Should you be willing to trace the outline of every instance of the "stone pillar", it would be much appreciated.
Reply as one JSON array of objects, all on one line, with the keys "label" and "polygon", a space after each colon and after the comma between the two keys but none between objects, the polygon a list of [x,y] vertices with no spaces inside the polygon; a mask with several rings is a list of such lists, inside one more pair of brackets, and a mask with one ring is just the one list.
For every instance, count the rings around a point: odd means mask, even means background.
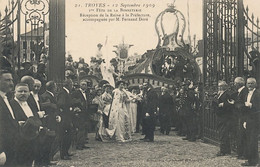
[{"label": "stone pillar", "polygon": [[58,83],[62,83],[65,77],[65,0],[51,0],[49,1],[50,5],[50,9],[49,18],[50,22],[49,35],[49,70],[48,77],[49,80],[53,80]]}]

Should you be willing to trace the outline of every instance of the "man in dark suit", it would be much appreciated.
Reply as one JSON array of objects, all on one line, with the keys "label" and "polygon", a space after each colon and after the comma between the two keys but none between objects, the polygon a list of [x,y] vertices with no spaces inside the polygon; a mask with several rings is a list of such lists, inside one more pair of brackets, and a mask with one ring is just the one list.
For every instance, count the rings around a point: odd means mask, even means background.
[{"label": "man in dark suit", "polygon": [[56,94],[55,96],[57,87],[55,82],[54,81],[50,81],[46,83],[46,91],[40,96],[42,101],[41,106],[42,108],[45,112],[47,116],[44,122],[45,126],[52,132],[56,132],[52,135],[48,136],[46,143],[48,143],[48,145],[46,145],[45,154],[44,158],[46,163],[50,164],[50,161],[53,160],[54,155],[56,154],[59,149],[59,140],[58,131],[61,120],[61,118],[59,115],[59,111],[57,105]]},{"label": "man in dark suit", "polygon": [[145,117],[143,125],[144,125],[145,131],[144,130],[145,136],[144,141],[149,142],[153,142],[154,140],[154,134],[156,122],[156,115],[158,104],[158,95],[149,83],[144,83],[144,92],[145,90],[144,96],[144,100],[143,109],[145,113]]},{"label": "man in dark suit", "polygon": [[88,148],[83,144],[85,143],[86,133],[86,129],[85,131],[86,125],[86,123],[90,121],[89,114],[90,113],[87,113],[88,102],[86,93],[87,87],[87,82],[84,80],[80,80],[80,88],[72,93],[72,98],[78,101],[78,103],[74,105],[79,108],[79,112],[75,113],[74,122],[77,129],[76,144],[76,149],[83,150],[81,149]]},{"label": "man in dark suit", "polygon": [[18,136],[19,126],[18,122],[11,107],[6,95],[8,93],[13,90],[13,80],[12,75],[9,71],[1,70],[0,73],[0,152],[6,156],[6,159],[5,166],[9,166],[11,167],[16,166],[15,157],[16,148],[15,147]]},{"label": "man in dark suit", "polygon": [[[43,128],[40,119],[41,118],[43,117],[44,113],[35,109],[28,104],[27,101],[30,94],[29,89],[27,84],[23,83],[18,83],[15,88],[15,98],[9,102],[14,112],[14,114],[16,118],[21,126],[22,127],[26,125],[27,123],[29,124],[28,120],[31,118],[34,118],[38,124],[37,127],[33,127],[33,128],[29,134],[28,133],[24,134],[23,131],[19,131],[22,132],[19,136],[17,147],[17,163],[22,166],[31,166],[33,161],[37,159],[38,154],[35,152],[35,148],[37,145],[38,138],[37,138],[39,134],[41,129]],[[27,126],[31,127],[31,124]]]},{"label": "man in dark suit", "polygon": [[159,106],[158,104],[159,111],[160,129],[160,131],[163,135],[166,131],[166,135],[170,135],[169,134],[171,127],[171,118],[173,110],[173,100],[171,95],[167,92],[167,88],[163,87],[161,89],[161,95],[159,97]]},{"label": "man in dark suit", "polygon": [[[40,83],[42,82],[37,79],[32,78],[34,77],[29,76],[25,76],[21,78],[21,83],[25,83],[28,85],[30,93],[28,98],[27,101],[28,105],[32,108],[33,111],[42,111],[45,115],[45,113],[42,109],[40,103],[41,105],[41,97],[39,96],[39,92],[41,88],[42,84]],[[35,163],[37,165],[45,165],[49,163],[47,161],[46,163],[45,147],[50,144],[48,143],[46,143],[46,135],[45,133],[41,133],[38,137],[37,141],[36,139],[37,144],[35,144],[35,158],[36,156]],[[41,118],[42,123],[43,122],[45,121],[45,117]],[[43,125],[46,130],[48,129]]]},{"label": "man in dark suit", "polygon": [[73,126],[72,119],[73,115],[72,106],[72,101],[71,92],[73,84],[71,79],[68,79],[64,81],[64,86],[58,94],[57,99],[57,105],[60,111],[61,119],[61,124],[59,132],[60,140],[60,153],[61,159],[66,160],[70,160],[69,148],[70,148],[72,140],[72,131]]},{"label": "man in dark suit", "polygon": [[233,111],[232,106],[228,101],[230,100],[230,94],[231,94],[228,90],[228,86],[226,82],[224,81],[219,81],[218,86],[218,92],[216,104],[216,113],[218,117],[218,125],[220,133],[220,152],[216,155],[219,156],[223,156],[229,154],[231,154],[230,135],[231,129],[235,126],[234,123],[234,116],[232,112]]},{"label": "man in dark suit", "polygon": [[42,82],[36,79],[34,79],[34,82],[32,90],[30,90],[30,95],[27,101],[31,107],[32,106],[35,109],[39,111],[41,111],[41,98],[39,94],[39,92],[41,88],[42,84],[40,83]]},{"label": "man in dark suit", "polygon": [[181,100],[183,100],[182,106],[180,109],[180,111],[183,115],[184,123],[184,127],[186,127],[186,138],[183,138],[183,140],[195,141],[196,139],[196,134],[195,115],[196,117],[195,110],[195,93],[193,85],[193,83],[189,81],[189,82],[186,83],[185,89],[186,95],[182,98],[185,98]]},{"label": "man in dark suit", "polygon": [[242,164],[242,166],[253,166],[257,165],[259,160],[258,147],[259,120],[260,106],[260,94],[258,90],[256,90],[257,85],[256,80],[255,78],[249,78],[248,77],[247,82],[248,93],[246,97],[246,102],[244,103],[246,108],[246,120],[243,124],[245,129],[246,129],[246,133],[247,157],[246,157],[248,161],[247,162]]},{"label": "man in dark suit", "polygon": [[236,136],[237,149],[238,159],[244,159],[246,156],[246,135],[245,130],[243,126],[243,124],[246,120],[245,119],[245,110],[244,103],[245,103],[248,92],[248,90],[245,86],[245,82],[244,78],[240,77],[236,77],[234,81],[235,92],[232,95],[232,100],[229,101],[230,104],[234,105],[233,110],[234,108],[234,115],[236,118],[236,123],[237,125],[234,133]]}]

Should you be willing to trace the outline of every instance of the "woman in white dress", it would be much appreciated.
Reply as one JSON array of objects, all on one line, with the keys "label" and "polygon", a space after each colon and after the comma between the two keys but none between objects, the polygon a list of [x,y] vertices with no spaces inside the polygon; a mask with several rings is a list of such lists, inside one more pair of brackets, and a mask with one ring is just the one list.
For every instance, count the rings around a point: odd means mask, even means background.
[{"label": "woman in white dress", "polygon": [[114,87],[115,87],[115,83],[113,74],[114,75],[117,75],[117,73],[115,73],[115,71],[114,66],[110,63],[101,63],[101,66],[100,66],[103,79],[104,80],[108,81],[111,86]]},{"label": "woman in white dress", "polygon": [[101,117],[99,121],[99,125],[98,134],[99,140],[104,141],[105,141],[109,140],[109,137],[106,131],[105,123],[103,117],[104,115],[108,116],[110,108],[112,101],[112,97],[110,93],[110,90],[114,87],[110,86],[112,85],[107,84],[103,85],[103,86],[105,90],[105,91],[102,95],[101,97],[104,104],[105,105],[103,111],[103,115],[102,113]]},{"label": "woman in white dress", "polygon": [[118,81],[118,88],[113,91],[113,100],[111,106],[109,118],[109,125],[107,129],[106,129],[108,134],[110,138],[114,139],[120,142],[125,142],[131,140],[131,134],[130,130],[129,117],[128,112],[126,106],[126,102],[128,101],[128,97],[125,91],[124,90],[124,81]]},{"label": "woman in white dress", "polygon": [[96,126],[96,135],[95,139],[98,140],[100,140],[99,131],[99,129],[102,123],[100,120],[102,119],[102,114],[105,106],[104,102],[102,98],[102,94],[103,92],[101,88],[99,87],[97,87],[96,90],[97,94],[93,100],[92,101],[93,104],[97,104],[98,106],[98,110],[94,117],[94,121],[95,120],[98,122]]},{"label": "woman in white dress", "polygon": [[137,94],[137,90],[135,89],[133,89],[132,92],[132,98],[130,102],[130,107],[131,119],[130,123],[131,121],[131,129],[132,131],[130,132],[135,133],[136,131],[137,115],[137,101],[141,99],[140,98]]}]

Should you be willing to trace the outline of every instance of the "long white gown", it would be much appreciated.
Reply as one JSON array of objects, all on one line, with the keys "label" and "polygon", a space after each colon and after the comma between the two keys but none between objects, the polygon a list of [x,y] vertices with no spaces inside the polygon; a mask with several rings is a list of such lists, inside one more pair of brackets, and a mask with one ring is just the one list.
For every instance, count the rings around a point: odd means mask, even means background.
[{"label": "long white gown", "polygon": [[127,95],[126,95],[125,91],[117,89],[116,88],[113,92],[114,95],[109,118],[109,127],[106,129],[108,134],[110,138],[115,138],[117,141],[124,142],[131,140],[131,136],[129,120],[129,115],[126,106]]},{"label": "long white gown", "polygon": [[134,133],[136,132],[137,114],[137,102],[136,97],[137,95],[132,94],[135,96],[131,99],[130,104],[130,111],[129,111],[131,115],[131,121],[130,119],[131,125],[131,132]]},{"label": "long white gown", "polygon": [[[100,140],[104,142],[104,141],[108,141],[109,139],[109,137],[106,131],[105,125],[103,121],[103,115],[101,115],[101,117],[99,121],[99,126],[98,133]],[[103,110],[103,113],[107,116],[108,116],[112,100],[112,97],[109,93],[105,92],[102,95],[102,101],[104,102],[105,106]]]},{"label": "long white gown", "polygon": [[131,133],[134,133],[136,130],[137,113],[137,105],[136,101],[137,99],[137,95],[131,92],[126,90],[126,92],[128,96],[129,101],[127,103],[127,108],[129,115],[130,129]]},{"label": "long white gown", "polygon": [[115,87],[115,83],[113,75],[114,71],[114,68],[111,64],[107,63],[101,63],[100,67],[102,75],[103,80],[104,80],[108,81],[111,86],[114,87]]}]

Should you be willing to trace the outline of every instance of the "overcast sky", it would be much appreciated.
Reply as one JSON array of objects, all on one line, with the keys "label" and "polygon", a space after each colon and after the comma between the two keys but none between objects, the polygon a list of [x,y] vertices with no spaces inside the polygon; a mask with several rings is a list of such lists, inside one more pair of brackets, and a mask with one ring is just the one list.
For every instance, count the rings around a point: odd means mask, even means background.
[{"label": "overcast sky", "polygon": [[[158,41],[157,36],[155,29],[155,20],[158,15],[162,11],[167,8],[167,4],[173,2],[173,0],[113,0],[106,0],[105,2],[110,4],[115,3],[120,3],[122,2],[126,4],[140,3],[155,4],[155,8],[146,9],[142,8],[143,12],[141,13],[149,13],[151,16],[148,21],[140,22],[114,22],[110,23],[104,22],[99,23],[87,22],[82,22],[82,20],[79,16],[80,13],[86,13],[86,8],[74,8],[75,1],[67,1],[67,11],[66,28],[67,40],[66,42],[67,52],[70,52],[76,59],[79,57],[84,57],[88,61],[90,56],[95,56],[96,50],[96,45],[100,43],[104,44],[107,35],[108,38],[107,47],[107,52],[103,51],[105,57],[115,57],[115,53],[111,52],[114,48],[111,46],[121,43],[124,38],[125,43],[131,44],[135,45],[128,51],[130,55],[134,53],[142,54],[146,52],[146,50],[153,49],[156,47]],[[197,40],[202,38],[202,0],[190,0],[189,4],[190,8],[190,19],[191,35],[197,34]],[[175,6],[179,10],[185,15],[186,21],[188,20],[187,15],[187,0],[176,0]],[[171,26],[165,26],[169,33],[173,33],[168,30],[173,29],[172,24],[176,20],[170,20],[166,23]],[[87,2],[103,2],[96,0],[78,0],[76,1],[82,3]],[[187,39],[187,31],[186,31],[184,39]]]},{"label": "overcast sky", "polygon": [[[88,62],[90,57],[96,55],[96,45],[100,43],[104,44],[107,35],[108,41],[106,52],[103,51],[104,55],[110,58],[115,57],[115,53],[111,51],[115,48],[111,47],[122,42],[123,37],[125,42],[134,45],[129,51],[130,55],[134,53],[143,54],[147,50],[155,48],[158,42],[154,24],[158,14],[167,8],[167,3],[172,3],[174,0],[102,0],[76,0],[76,2],[83,3],[95,2],[118,3],[140,3],[155,4],[155,8],[143,9],[143,13],[151,13],[151,18],[146,22],[124,22],[102,23],[83,22],[79,16],[80,13],[86,13],[86,8],[74,8],[75,0],[71,1],[67,1],[66,7],[67,11],[66,26],[66,33],[67,37],[66,46],[67,52],[71,53],[74,58],[84,57]],[[175,7],[183,13],[187,23],[188,19],[187,14],[188,13],[187,4],[189,4],[190,24],[190,28],[191,36],[196,35],[196,40],[202,39],[202,0],[175,0]],[[260,4],[260,0],[244,0],[244,4],[249,6],[250,13],[254,12],[255,16],[260,16],[260,12],[259,8]],[[188,30],[186,26],[186,30],[184,36],[184,40],[186,40]],[[170,20],[167,24],[170,25],[167,29],[172,28]]]},{"label": "overcast sky", "polygon": [[[74,58],[74,60],[78,60],[79,57],[84,57],[87,62],[88,62],[91,56],[95,56],[96,52],[96,45],[100,43],[104,44],[107,36],[108,38],[107,45],[107,49],[103,51],[106,56],[110,58],[115,57],[115,53],[111,51],[115,49],[111,46],[121,43],[123,38],[125,42],[134,45],[129,51],[130,55],[134,53],[143,54],[147,50],[155,48],[158,42],[156,32],[154,27],[155,19],[160,12],[167,8],[167,4],[172,2],[175,0],[66,0],[66,52],[71,54]],[[86,8],[83,7],[79,8],[75,8],[75,4],[96,3],[102,3],[104,2],[111,5],[118,3],[132,4],[134,3],[145,4],[143,3],[151,4],[155,4],[155,8],[143,9],[143,13],[149,13],[151,16],[148,21],[142,22],[114,22],[110,23],[104,22],[99,23],[87,22],[83,22],[81,17],[79,17],[80,13],[88,13]],[[197,40],[202,39],[202,0],[176,0],[175,4],[176,8],[184,14],[186,21],[188,21],[187,12],[187,5],[189,2],[190,24],[190,28],[191,36],[196,35]],[[251,14],[253,12],[256,17],[260,16],[260,12],[259,8],[260,4],[260,0],[244,0],[245,7],[248,4]],[[0,0],[0,10],[3,15],[5,6],[9,0]],[[166,30],[171,30],[173,22],[168,19]],[[184,36],[185,41],[187,38],[187,26]]]}]

